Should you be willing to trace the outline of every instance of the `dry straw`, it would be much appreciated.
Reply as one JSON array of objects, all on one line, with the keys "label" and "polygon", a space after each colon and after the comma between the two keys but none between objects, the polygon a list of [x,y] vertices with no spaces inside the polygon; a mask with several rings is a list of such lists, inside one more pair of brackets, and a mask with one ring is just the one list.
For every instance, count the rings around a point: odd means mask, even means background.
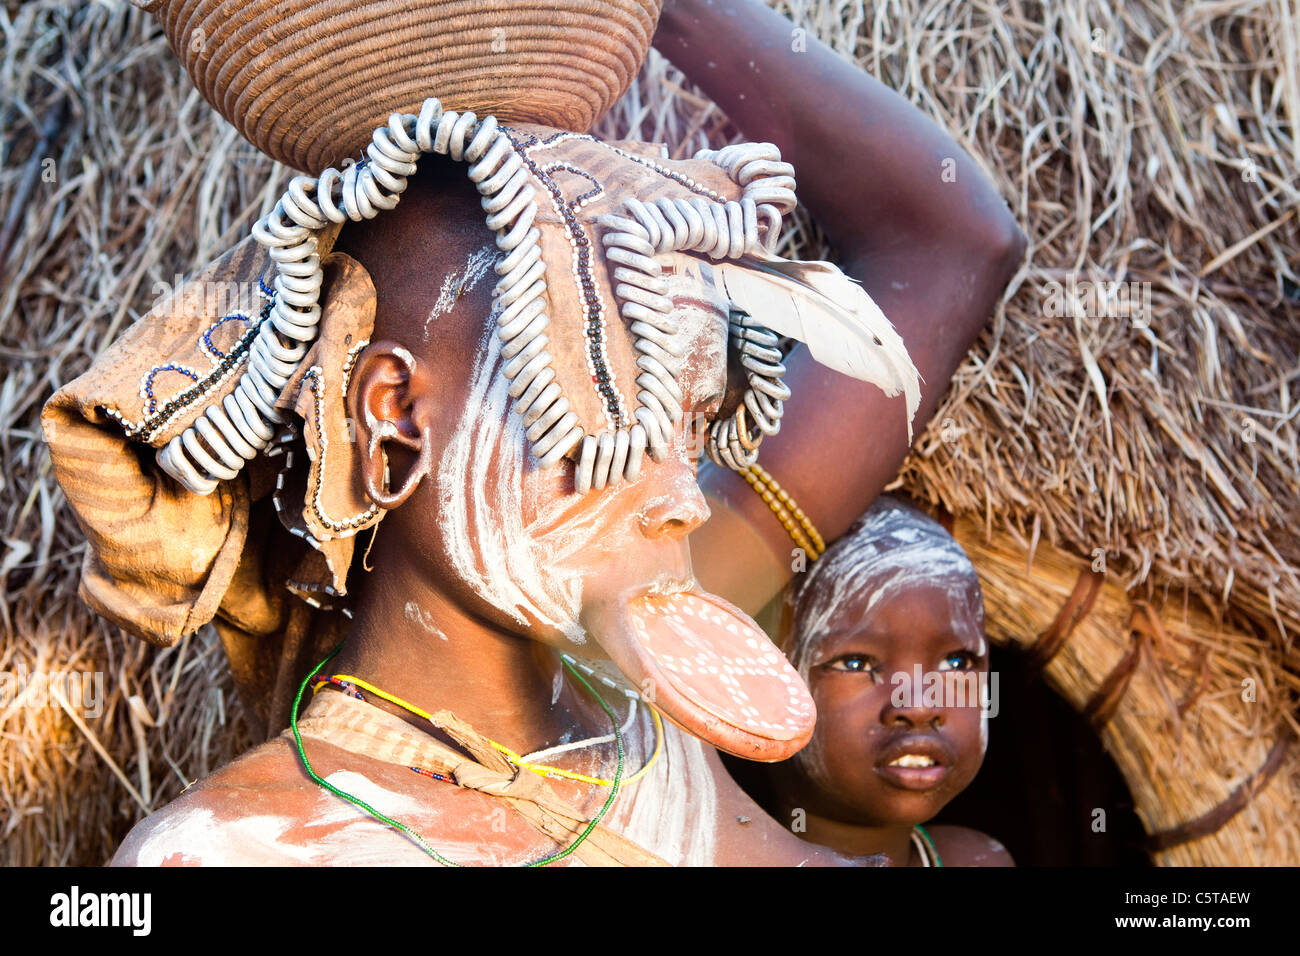
[{"label": "dry straw", "polygon": [[[1152,834],[1198,821],[1218,831],[1159,852],[1162,863],[1299,863],[1300,746],[1278,745],[1295,726],[1300,620],[1300,488],[1295,391],[1300,390],[1300,282],[1296,274],[1300,91],[1300,17],[1289,0],[1178,4],[1084,0],[1037,4],[947,0],[807,1],[781,8],[934,116],[983,159],[1031,239],[1030,259],[901,476],[907,491],[958,516],[956,531],[982,571],[993,637],[1028,646],[1092,591],[1092,563],[1106,561],[1090,607],[1045,665],[1045,678],[1098,724]],[[252,743],[214,635],[205,631],[166,651],[149,648],[94,619],[74,596],[83,541],[54,484],[36,420],[41,404],[185,273],[219,254],[275,203],[289,172],[255,151],[209,108],[185,76],[155,19],[121,0],[7,2],[0,74],[0,355],[0,472],[3,525],[0,672],[103,672],[104,714],[84,719],[76,705],[0,702],[0,863],[103,863],[135,820]],[[671,143],[677,155],[733,137],[722,115],[658,57],[653,57],[600,131]],[[793,248],[819,253],[819,234],[805,220],[788,237]],[[1125,283],[1099,304],[1096,282]]]}]

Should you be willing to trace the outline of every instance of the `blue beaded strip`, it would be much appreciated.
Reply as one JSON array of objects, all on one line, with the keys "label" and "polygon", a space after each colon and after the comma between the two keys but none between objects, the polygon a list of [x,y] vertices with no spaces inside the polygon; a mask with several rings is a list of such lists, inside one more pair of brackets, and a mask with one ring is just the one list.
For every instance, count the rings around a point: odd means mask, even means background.
[{"label": "blue beaded strip", "polygon": [[229,321],[242,321],[247,328],[252,320],[245,314],[236,312],[224,316],[206,330],[200,337],[200,346],[217,362],[226,357],[226,353],[212,343],[211,335]]},{"label": "blue beaded strip", "polygon": [[142,381],[141,395],[145,400],[144,414],[148,416],[153,414],[157,407],[157,400],[153,390],[153,384],[155,376],[160,373],[170,371],[175,372],[187,377],[197,383],[200,377],[192,368],[175,363],[167,363],[167,364],[151,368]]},{"label": "blue beaded strip", "polygon": [[[274,302],[273,289],[256,322],[249,322],[247,329],[235,344],[203,377],[192,369],[172,363],[152,368],[141,380],[141,395],[145,400],[141,422],[131,423],[119,414],[110,412],[122,425],[129,437],[148,441],[155,432],[191,403],[204,397],[214,384],[223,380],[244,359],[251,348],[258,328],[270,315]],[[185,391],[172,398],[159,410],[153,390],[153,376],[164,371],[175,371],[192,379],[195,384]],[[210,326],[207,332],[212,332],[230,316],[226,316]],[[265,288],[265,284],[259,280],[259,286]]]}]

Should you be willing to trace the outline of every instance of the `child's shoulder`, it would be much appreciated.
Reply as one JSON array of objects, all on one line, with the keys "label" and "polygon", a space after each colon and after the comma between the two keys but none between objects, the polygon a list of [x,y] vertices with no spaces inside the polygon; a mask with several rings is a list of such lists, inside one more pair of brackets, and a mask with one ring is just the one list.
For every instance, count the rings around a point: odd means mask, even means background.
[{"label": "child's shoulder", "polygon": [[1015,864],[1010,854],[1002,844],[992,837],[979,831],[961,826],[935,825],[926,828],[934,842],[943,864],[947,866],[990,867],[1011,867]]}]

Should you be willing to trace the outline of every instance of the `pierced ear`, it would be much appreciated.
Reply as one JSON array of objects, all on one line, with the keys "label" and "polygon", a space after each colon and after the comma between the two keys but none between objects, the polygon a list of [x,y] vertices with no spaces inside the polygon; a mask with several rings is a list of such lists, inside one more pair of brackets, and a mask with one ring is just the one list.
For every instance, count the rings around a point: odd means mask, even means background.
[{"label": "pierced ear", "polygon": [[406,348],[388,341],[380,341],[367,346],[358,359],[352,378],[351,393],[348,397],[348,411],[356,425],[358,448],[364,450],[359,456],[362,482],[368,497],[381,508],[392,510],[407,501],[431,469],[433,455],[430,441],[415,419],[415,393],[419,384],[416,360]]}]

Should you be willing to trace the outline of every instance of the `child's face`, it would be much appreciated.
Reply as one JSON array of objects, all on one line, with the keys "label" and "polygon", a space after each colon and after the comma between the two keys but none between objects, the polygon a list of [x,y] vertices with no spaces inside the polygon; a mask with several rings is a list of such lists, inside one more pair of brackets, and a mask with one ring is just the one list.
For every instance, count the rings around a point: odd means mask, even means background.
[{"label": "child's face", "polygon": [[[818,714],[812,742],[794,758],[797,797],[813,813],[864,826],[914,825],[928,820],[972,781],[982,762],[987,736],[977,685],[987,673],[987,644],[983,632],[983,608],[976,578],[962,580],[920,581],[882,599],[872,588],[861,589],[826,618],[820,634],[798,634],[801,642],[809,641],[806,671]],[[915,687],[918,667],[923,680]]]}]

